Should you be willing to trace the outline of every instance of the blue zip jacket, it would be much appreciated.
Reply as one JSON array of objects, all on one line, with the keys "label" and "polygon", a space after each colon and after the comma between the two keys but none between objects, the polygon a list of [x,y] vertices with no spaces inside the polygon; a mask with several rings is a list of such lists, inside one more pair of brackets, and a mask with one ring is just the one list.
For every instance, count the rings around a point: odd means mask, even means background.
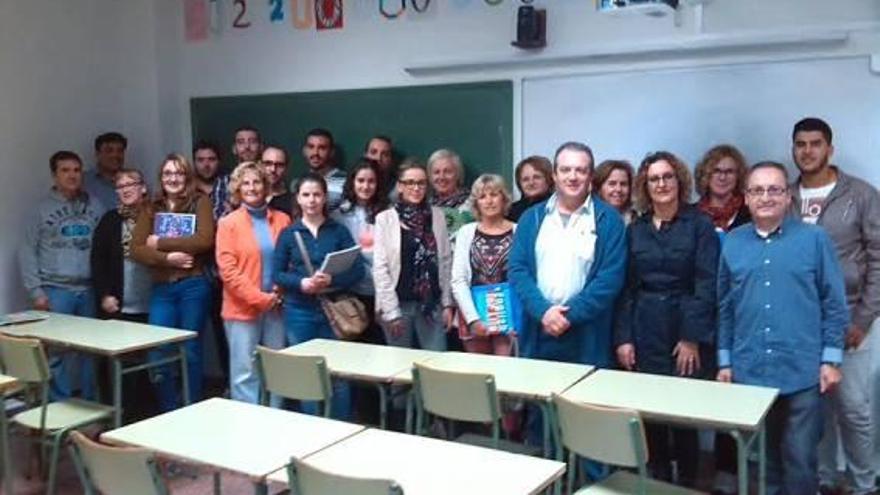
[{"label": "blue zip jacket", "polygon": [[612,361],[612,321],[616,297],[624,284],[627,253],[625,227],[619,214],[611,207],[592,196],[597,235],[594,258],[583,289],[566,303],[570,308],[566,316],[572,327],[558,338],[543,332],[541,321],[544,314],[553,304],[544,297],[537,285],[537,273],[535,247],[538,234],[547,212],[547,201],[536,204],[524,212],[518,224],[509,261],[509,278],[522,301],[526,316],[519,338],[521,355],[525,357],[590,364],[601,367],[608,367]]}]

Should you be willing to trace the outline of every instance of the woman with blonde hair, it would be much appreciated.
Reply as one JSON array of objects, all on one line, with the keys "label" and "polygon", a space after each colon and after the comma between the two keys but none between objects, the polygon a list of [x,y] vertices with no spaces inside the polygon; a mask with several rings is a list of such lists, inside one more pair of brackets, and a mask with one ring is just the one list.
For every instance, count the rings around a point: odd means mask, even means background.
[{"label": "woman with blonde hair", "polygon": [[[159,169],[159,188],[156,200],[140,212],[132,235],[131,254],[133,259],[150,267],[154,282],[149,305],[149,324],[201,332],[204,327],[210,302],[210,284],[203,269],[214,243],[214,224],[211,201],[205,196],[196,192],[193,168],[185,157],[178,154],[169,154]],[[200,400],[202,395],[202,351],[199,337],[186,341],[187,371],[190,403]],[[178,391],[173,382],[170,367],[166,366],[153,375],[158,387],[160,411],[169,411],[178,405]],[[151,352],[153,359],[164,357],[166,350]]]},{"label": "woman with blonde hair", "polygon": [[[216,261],[223,288],[222,316],[229,346],[230,392],[232,399],[257,404],[259,400],[260,383],[252,359],[257,344],[279,350],[286,342],[284,324],[281,312],[282,295],[280,290],[273,282],[273,257],[276,243],[280,234],[292,222],[287,214],[269,207],[268,196],[271,190],[271,182],[267,170],[258,162],[245,162],[238,165],[230,175],[229,190],[233,205],[238,205],[236,209],[217,222]],[[281,406],[281,398],[273,396],[270,403],[276,407]]]},{"label": "woman with blonde hair", "polygon": [[459,231],[453,258],[451,286],[461,317],[459,335],[466,351],[507,355],[511,354],[511,338],[504,334],[493,334],[489,332],[489,322],[481,320],[470,289],[475,286],[507,283],[507,265],[516,224],[505,218],[510,205],[511,198],[501,177],[493,174],[483,174],[477,178],[472,187],[470,198],[477,221],[464,225]]}]

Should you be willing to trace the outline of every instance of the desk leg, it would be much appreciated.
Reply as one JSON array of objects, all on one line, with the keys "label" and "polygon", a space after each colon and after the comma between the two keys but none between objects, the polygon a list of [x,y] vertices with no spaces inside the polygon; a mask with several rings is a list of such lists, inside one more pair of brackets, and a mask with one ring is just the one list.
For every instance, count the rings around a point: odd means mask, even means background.
[{"label": "desk leg", "polygon": [[[5,410],[0,413],[0,445],[2,460],[2,464],[0,464],[0,474],[3,478],[3,482],[4,492],[8,494],[13,494],[13,486],[12,479],[14,472],[12,465],[12,459],[9,450],[9,443],[7,422]],[[0,395],[0,404],[6,405],[2,399],[3,395]]]},{"label": "desk leg", "polygon": [[379,395],[380,417],[380,429],[387,430],[388,402],[388,398],[389,394],[386,389],[386,385],[381,383],[376,383],[375,385],[378,390]]},{"label": "desk leg", "polygon": [[759,495],[765,495],[766,491],[766,433],[764,425],[762,424],[758,432],[759,450],[758,456],[759,462],[759,482],[758,491]]},{"label": "desk leg", "polygon": [[181,373],[182,395],[182,405],[189,405],[189,379],[187,371],[187,361],[185,345],[184,343],[179,343],[178,346],[180,369]]},{"label": "desk leg", "polygon": [[119,428],[122,424],[122,384],[123,376],[121,362],[118,356],[111,357],[113,397],[114,417],[114,427]]},{"label": "desk leg", "polygon": [[221,495],[222,489],[221,473],[216,469],[213,473],[213,491],[214,495]]},{"label": "desk leg", "polygon": [[734,430],[730,432],[737,445],[737,463],[738,485],[738,493],[744,494],[748,493],[748,484],[749,480],[748,473],[748,449],[750,442],[746,442],[741,432]]},{"label": "desk leg", "polygon": [[266,482],[264,481],[254,482],[254,491],[255,495],[267,495],[268,493],[268,487]]},{"label": "desk leg", "polygon": [[543,454],[544,458],[551,459],[551,445],[552,447],[551,438],[551,412],[549,406],[549,402],[545,401],[539,401],[538,404],[542,414],[543,440]]}]

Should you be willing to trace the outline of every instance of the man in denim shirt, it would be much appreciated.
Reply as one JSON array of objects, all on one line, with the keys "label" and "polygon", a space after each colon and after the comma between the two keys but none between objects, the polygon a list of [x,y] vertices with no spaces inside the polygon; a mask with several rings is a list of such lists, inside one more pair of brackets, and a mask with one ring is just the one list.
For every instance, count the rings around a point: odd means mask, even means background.
[{"label": "man in denim shirt", "polygon": [[783,165],[773,162],[763,162],[751,167],[747,183],[746,199],[753,221],[729,233],[723,246],[718,278],[719,315],[718,348],[719,367],[718,380],[779,388],[780,395],[766,418],[768,462],[768,494],[815,494],[818,488],[817,450],[822,428],[822,412],[820,395],[832,389],[842,378],[838,368],[842,360],[844,337],[849,321],[842,274],[832,242],[821,228],[803,223],[796,217],[786,215],[791,203],[787,172]]}]

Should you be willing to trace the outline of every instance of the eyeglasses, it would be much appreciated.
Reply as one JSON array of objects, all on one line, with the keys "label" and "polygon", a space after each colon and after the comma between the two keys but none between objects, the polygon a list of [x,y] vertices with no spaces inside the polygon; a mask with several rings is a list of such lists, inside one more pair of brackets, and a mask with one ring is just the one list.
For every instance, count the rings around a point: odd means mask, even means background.
[{"label": "eyeglasses", "polygon": [[675,181],[678,179],[674,173],[664,173],[666,174],[649,176],[648,175],[647,182],[654,186],[658,185],[661,181],[665,183],[670,183]]},{"label": "eyeglasses", "polygon": [[736,169],[715,169],[712,171],[712,175],[721,176],[731,176],[736,175],[737,172]]},{"label": "eyeglasses", "polygon": [[115,188],[117,190],[123,190],[139,186],[143,183],[141,182],[129,182],[131,183],[120,184],[116,185]]},{"label": "eyeglasses", "polygon": [[783,195],[788,191],[788,187],[776,186],[762,187],[758,186],[746,189],[746,193],[751,196],[756,197],[762,197],[765,193],[771,197],[778,197]]},{"label": "eyeglasses", "polygon": [[185,177],[186,176],[186,172],[182,171],[163,171],[161,175],[164,178]]},{"label": "eyeglasses", "polygon": [[427,187],[428,182],[425,180],[400,180],[399,183],[404,186],[411,188],[423,188]]}]

